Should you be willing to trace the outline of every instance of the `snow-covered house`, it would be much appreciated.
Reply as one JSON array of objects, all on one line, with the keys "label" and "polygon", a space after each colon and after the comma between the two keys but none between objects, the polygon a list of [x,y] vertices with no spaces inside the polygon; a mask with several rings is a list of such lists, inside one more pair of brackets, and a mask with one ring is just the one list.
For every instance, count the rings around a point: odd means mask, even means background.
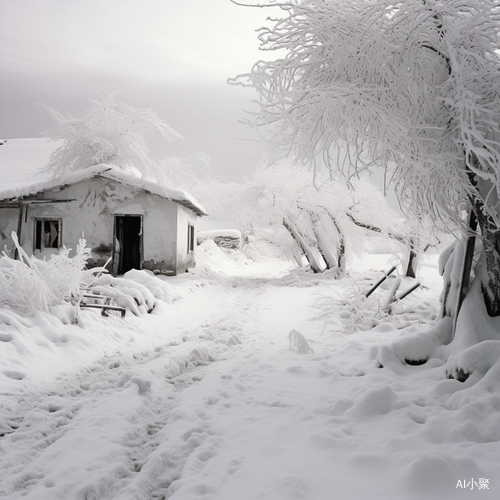
[{"label": "snow-covered house", "polygon": [[137,173],[119,171],[105,164],[69,173],[58,179],[51,179],[40,175],[40,169],[46,165],[50,155],[58,145],[45,139],[11,139],[0,142],[0,246],[13,248],[11,233],[15,231],[24,250],[30,255],[42,255],[53,252],[59,247],[75,248],[83,234],[93,256],[88,262],[88,267],[103,266],[110,257],[111,262],[108,267],[113,274],[121,274],[133,268],[159,271],[165,274],[178,274],[195,265],[196,227],[197,218],[206,214],[202,206],[186,192],[169,188],[143,178]]}]

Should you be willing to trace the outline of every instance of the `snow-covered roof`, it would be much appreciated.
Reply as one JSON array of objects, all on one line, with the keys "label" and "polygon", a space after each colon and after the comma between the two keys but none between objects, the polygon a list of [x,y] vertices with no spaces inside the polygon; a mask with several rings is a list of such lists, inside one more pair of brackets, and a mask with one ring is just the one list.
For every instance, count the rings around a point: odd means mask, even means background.
[{"label": "snow-covered roof", "polygon": [[83,181],[98,176],[140,189],[181,204],[192,210],[199,215],[207,215],[205,209],[187,192],[162,185],[153,180],[144,178],[137,173],[120,171],[110,165],[102,164],[82,170],[74,171],[56,179],[41,173],[41,169],[47,165],[51,154],[61,144],[44,138],[31,138],[27,139],[16,139],[0,140],[0,200],[15,200],[20,199],[55,188]]}]

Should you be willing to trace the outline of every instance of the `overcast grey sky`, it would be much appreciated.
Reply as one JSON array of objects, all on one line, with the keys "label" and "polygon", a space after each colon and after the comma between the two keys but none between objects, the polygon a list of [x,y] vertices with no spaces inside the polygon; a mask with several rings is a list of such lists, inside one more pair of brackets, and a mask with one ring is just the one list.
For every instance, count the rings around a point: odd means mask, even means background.
[{"label": "overcast grey sky", "polygon": [[102,93],[121,91],[115,99],[135,107],[152,109],[171,126],[184,136],[185,140],[161,147],[152,143],[153,156],[163,157],[167,154],[187,155],[194,152],[204,152],[212,158],[212,167],[215,174],[242,178],[258,161],[255,144],[236,138],[253,136],[251,131],[236,122],[244,115],[243,110],[256,95],[251,90],[228,86],[226,79],[250,70],[253,63],[268,55],[258,50],[257,28],[265,24],[267,15],[278,14],[267,9],[238,7],[227,0],[0,0],[0,138],[38,137],[54,122],[36,103],[42,102],[65,114],[76,115],[90,106],[89,98],[96,97],[94,88]]}]

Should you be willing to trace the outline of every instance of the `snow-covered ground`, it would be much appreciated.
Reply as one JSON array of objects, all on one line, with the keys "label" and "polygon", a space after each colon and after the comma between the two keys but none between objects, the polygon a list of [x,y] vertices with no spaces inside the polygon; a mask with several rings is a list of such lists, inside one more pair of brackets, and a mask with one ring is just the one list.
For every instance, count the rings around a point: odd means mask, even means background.
[{"label": "snow-covered ground", "polygon": [[377,358],[380,347],[425,330],[437,319],[441,282],[434,257],[426,261],[421,274],[422,286],[386,315],[382,310],[389,283],[368,301],[361,294],[389,267],[388,256],[369,256],[354,263],[350,275],[341,281],[326,273],[320,276],[294,270],[286,263],[270,259],[250,260],[238,252],[218,250],[208,241],[199,248],[197,271],[176,278],[155,278],[168,281],[179,295],[172,303],[158,301],[152,314],[102,317],[95,310],[81,310],[83,326],[62,324],[56,317],[40,313],[24,318],[9,310],[0,308],[0,498],[7,499],[232,500],[455,499],[500,498],[500,380],[470,379],[464,383],[445,378],[444,361],[436,358],[419,367],[389,361],[382,369]]}]

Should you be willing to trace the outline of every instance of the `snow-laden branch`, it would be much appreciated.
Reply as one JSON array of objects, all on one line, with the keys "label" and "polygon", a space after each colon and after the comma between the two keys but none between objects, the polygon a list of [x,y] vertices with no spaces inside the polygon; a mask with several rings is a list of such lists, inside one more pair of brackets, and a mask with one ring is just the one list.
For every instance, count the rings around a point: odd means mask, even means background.
[{"label": "snow-laden branch", "polygon": [[[249,73],[237,77],[231,82],[252,86],[259,94],[258,109],[250,114],[251,125],[267,131],[271,161],[291,154],[305,164],[326,163],[332,171],[343,166],[348,173],[356,173],[375,163],[384,167],[395,166],[393,180],[402,205],[409,210],[433,214],[434,220],[459,221],[461,212],[469,197],[484,199],[490,194],[484,210],[496,219],[500,211],[498,192],[500,188],[500,58],[500,7],[495,0],[451,0],[444,2],[413,0],[398,3],[391,0],[310,0],[306,2],[284,2],[277,4],[283,14],[272,26],[259,29],[261,49],[269,51],[284,49],[287,55],[279,59],[256,62]],[[468,169],[485,184],[476,188],[470,183]],[[338,150],[345,152],[339,166]]]}]

